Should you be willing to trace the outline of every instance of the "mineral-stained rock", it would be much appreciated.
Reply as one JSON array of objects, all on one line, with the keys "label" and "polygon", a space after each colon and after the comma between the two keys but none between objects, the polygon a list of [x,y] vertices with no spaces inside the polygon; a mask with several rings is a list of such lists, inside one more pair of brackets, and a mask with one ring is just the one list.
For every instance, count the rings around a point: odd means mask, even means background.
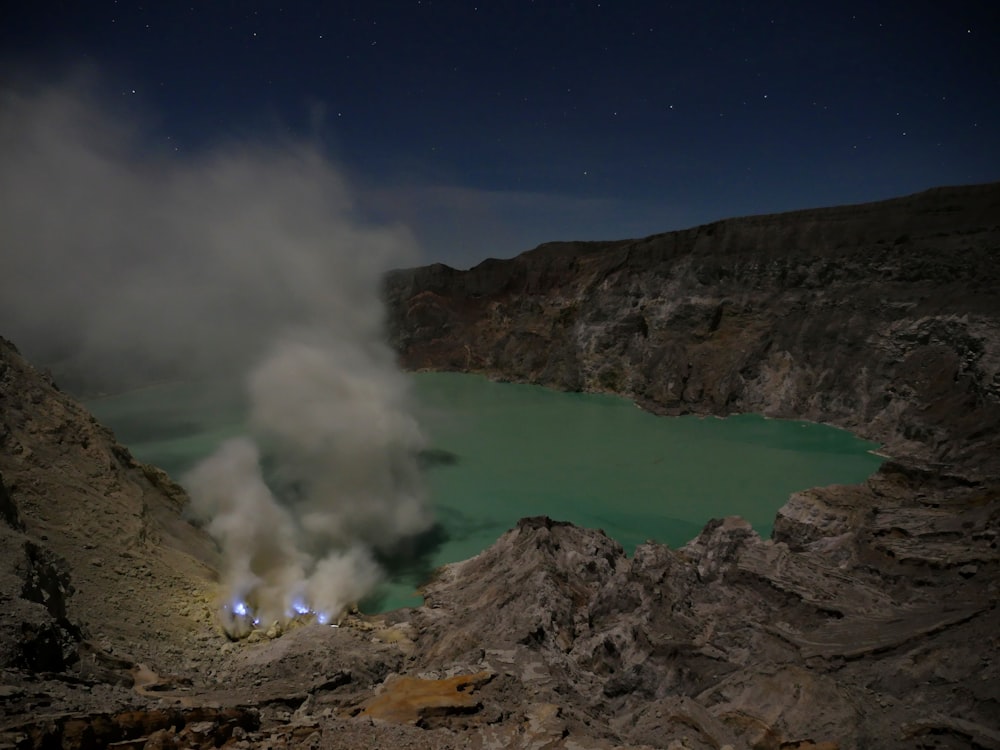
[{"label": "mineral-stained rock", "polygon": [[[8,524],[0,524],[0,533],[8,537],[0,553],[0,567],[12,564],[20,579],[17,596],[44,607],[49,617],[68,633],[86,632],[102,640],[125,642],[135,658],[156,661],[163,645],[155,630],[176,620],[175,608],[188,598],[192,587],[210,588],[215,550],[208,536],[181,518],[185,492],[160,470],[137,462],[108,429],[98,424],[80,404],[57,389],[48,376],[31,367],[8,341],[0,339],[0,466],[4,488],[0,498]],[[7,556],[20,554],[23,562],[5,563]],[[195,623],[175,621],[191,633]],[[57,659],[44,669],[54,670]]]},{"label": "mineral-stained rock", "polygon": [[415,618],[432,638],[431,658],[469,661],[490,632],[481,664],[525,683],[533,700],[551,701],[576,718],[613,715],[617,739],[654,745],[788,747],[932,746],[990,745],[1000,711],[995,690],[1000,480],[1000,184],[936,190],[876,204],[735,219],[643,239],[601,243],[550,243],[510,260],[485,262],[466,272],[435,266],[397,272],[386,281],[392,331],[403,362],[411,368],[460,370],[566,388],[620,393],[657,412],[725,414],[746,411],[834,423],[881,442],[893,460],[862,486],[817,488],[796,493],[779,512],[771,540],[762,540],[740,519],[719,519],[681,550],[642,545],[631,561],[608,540],[543,520],[527,520],[475,559],[446,568],[426,590],[430,605]]},{"label": "mineral-stained rock", "polygon": [[438,679],[417,678],[394,675],[387,678],[379,694],[367,701],[360,715],[374,719],[428,726],[438,719],[454,714],[466,714],[478,710],[482,707],[475,694],[476,688],[489,681],[493,675],[488,672],[481,672],[474,674]]},{"label": "mineral-stained rock", "polygon": [[983,428],[1000,421],[1000,186],[996,184],[939,189],[879,203],[740,218],[640,239],[609,242],[553,242],[508,260],[489,260],[465,272],[437,265],[395,272],[385,284],[392,335],[404,363],[411,368],[478,372],[507,380],[529,381],[572,390],[607,391],[628,395],[657,412],[727,414],[741,411],[835,423],[882,442],[889,454],[942,463],[976,474],[1000,474],[1000,430]]},{"label": "mineral-stained rock", "polygon": [[771,539],[761,539],[742,518],[716,519],[680,550],[644,543],[630,556],[607,535],[546,518],[527,518],[474,558],[442,568],[425,587],[426,605],[378,616],[350,615],[335,627],[295,622],[277,638],[230,642],[211,622],[214,549],[206,536],[183,519],[185,493],[161,471],[142,464],[6,341],[0,347],[0,747],[124,747],[667,748],[747,750],[1000,747],[1000,321],[1000,185],[942,189],[885,203],[733,220],[639,241],[548,244],[510,261],[488,261],[465,273],[438,266],[395,273],[387,282],[391,325],[404,362],[412,367],[459,369],[571,388],[619,392],[663,413],[755,411],[832,422],[884,442],[892,459],[862,485],[815,488],[794,494],[778,514]]},{"label": "mineral-stained rock", "polygon": [[129,710],[111,714],[103,713],[58,716],[8,728],[6,732],[17,737],[17,748],[41,748],[58,747],[76,750],[112,747],[171,747],[210,748],[219,747],[231,739],[235,730],[252,731],[260,725],[256,711],[236,708],[195,708],[175,710]]},{"label": "mineral-stained rock", "polygon": [[[446,567],[426,591],[431,607],[416,613],[414,623],[432,642],[420,657],[434,663],[483,664],[498,676],[520,681],[526,700],[552,702],[577,726],[599,717],[613,717],[618,740],[659,746],[655,738],[686,736],[708,747],[796,747],[801,746],[906,747],[903,725],[917,727],[928,704],[945,717],[940,725],[995,727],[998,703],[996,647],[1000,617],[996,609],[997,567],[991,566],[990,581],[975,584],[948,569],[923,571],[920,587],[901,583],[898,571],[874,571],[863,556],[831,560],[823,549],[792,550],[784,543],[760,539],[744,522],[714,522],[693,542],[677,552],[655,544],[641,546],[631,560],[604,535],[541,519],[527,519],[474,559]],[[963,665],[923,685],[905,677],[915,658],[925,665],[936,657]],[[859,547],[870,529],[863,525],[848,533]],[[462,651],[486,640],[492,647],[477,655]],[[979,662],[982,647],[991,657]]]}]

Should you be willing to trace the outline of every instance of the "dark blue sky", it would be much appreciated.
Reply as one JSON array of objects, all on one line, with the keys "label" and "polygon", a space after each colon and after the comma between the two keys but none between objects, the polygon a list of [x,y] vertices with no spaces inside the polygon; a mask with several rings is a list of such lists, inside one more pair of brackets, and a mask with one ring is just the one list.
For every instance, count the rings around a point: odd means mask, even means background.
[{"label": "dark blue sky", "polygon": [[234,139],[313,138],[347,171],[365,213],[412,226],[426,258],[468,267],[488,256],[510,256],[546,240],[619,238],[651,234],[730,216],[880,199],[939,185],[1000,180],[1000,6],[993,2],[631,2],[383,0],[348,2],[56,2],[4,3],[0,45],[5,77],[55,78],[88,68],[106,99],[144,119],[147,149],[181,158]]}]

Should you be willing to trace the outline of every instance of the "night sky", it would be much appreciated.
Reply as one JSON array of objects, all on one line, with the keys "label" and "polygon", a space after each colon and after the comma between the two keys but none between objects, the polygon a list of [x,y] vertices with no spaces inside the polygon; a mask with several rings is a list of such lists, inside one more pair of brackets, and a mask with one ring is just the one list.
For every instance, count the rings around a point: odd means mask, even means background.
[{"label": "night sky", "polygon": [[159,158],[185,159],[235,140],[312,140],[349,177],[359,208],[369,219],[407,224],[419,240],[423,259],[467,267],[489,256],[508,257],[548,240],[607,239],[642,236],[732,216],[881,199],[940,185],[1000,180],[1000,4],[993,2],[693,2],[383,0],[311,2],[36,2],[4,3],[0,18],[0,57],[4,78],[17,84],[84,77],[115,113],[142,121],[143,147]]}]

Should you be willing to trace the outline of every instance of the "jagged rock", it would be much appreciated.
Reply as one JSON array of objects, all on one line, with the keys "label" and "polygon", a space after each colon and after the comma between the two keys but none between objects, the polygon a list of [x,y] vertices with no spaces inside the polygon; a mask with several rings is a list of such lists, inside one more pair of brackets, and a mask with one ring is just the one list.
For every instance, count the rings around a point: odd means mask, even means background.
[{"label": "jagged rock", "polygon": [[[892,460],[862,486],[815,488],[794,494],[777,515],[772,540],[762,540],[740,519],[716,520],[680,551],[641,545],[633,560],[601,554],[597,580],[564,562],[584,541],[556,524],[524,523],[474,560],[447,568],[426,591],[435,608],[417,615],[435,642],[434,658],[455,658],[491,632],[484,662],[501,674],[518,675],[532,695],[619,717],[618,737],[629,741],[765,747],[899,747],[936,732],[956,743],[988,744],[998,708],[995,682],[1000,487],[1000,184],[934,190],[882,203],[736,219],[643,239],[601,243],[551,243],[507,261],[489,260],[466,272],[435,266],[396,272],[386,283],[392,333],[403,362],[415,369],[453,369],[571,389],[621,393],[656,412],[725,414],[744,411],[834,423],[881,442]],[[689,727],[710,714],[726,729],[673,734],[670,715],[640,713],[638,705],[683,698]],[[922,705],[948,719],[922,723]],[[976,643],[989,655],[978,662]]]},{"label": "jagged rock", "polygon": [[[581,716],[615,716],[619,739],[654,744],[651,726],[677,741],[671,725],[685,724],[688,741],[697,733],[704,746],[770,747],[833,743],[840,747],[907,746],[898,727],[920,720],[923,700],[961,712],[956,719],[989,728],[997,701],[997,665],[978,663],[979,644],[987,644],[994,655],[1000,619],[992,593],[998,584],[995,567],[990,585],[978,586],[949,573],[926,578],[920,587],[901,586],[897,577],[871,570],[860,557],[846,567],[815,549],[790,550],[786,545],[760,539],[745,523],[715,522],[682,551],[644,544],[630,561],[601,535],[541,519],[526,519],[488,550],[469,561],[446,567],[426,593],[437,606],[417,613],[415,623],[432,642],[424,658],[468,662],[462,648],[488,640],[494,647],[481,657],[494,673],[521,681],[530,700],[551,702]],[[917,688],[911,680],[887,687],[917,653],[922,661],[939,652],[960,664],[977,664],[974,683],[983,686],[974,704],[948,697],[972,687],[964,667],[938,677],[934,687]],[[525,585],[517,577],[536,570],[542,578]],[[871,684],[885,681],[875,705],[870,698]],[[659,717],[649,716],[650,705],[660,705]],[[862,527],[849,533],[863,537],[869,529]]]},{"label": "jagged rock", "polygon": [[[26,363],[10,343],[0,338],[0,466],[4,488],[0,496],[5,518],[17,519],[0,530],[6,537],[0,563],[15,567],[23,583],[17,588],[19,597],[43,605],[49,618],[77,641],[82,630],[120,639],[137,656],[149,660],[163,644],[155,637],[157,624],[173,621],[173,602],[194,585],[209,588],[216,553],[209,537],[181,518],[186,496],[162,471],[137,462],[108,429],[98,424],[81,405],[55,387],[50,378]],[[54,642],[53,632],[32,624],[33,639]],[[141,571],[151,571],[155,565],[169,575],[134,577]],[[71,658],[55,659],[50,647],[49,670]],[[19,554],[22,562],[3,563],[6,556]],[[10,625],[6,617],[0,626]]]},{"label": "jagged rock", "polygon": [[[544,518],[527,518],[473,559],[444,567],[425,588],[426,605],[374,617],[352,613],[334,627],[298,623],[275,638],[231,642],[209,620],[214,550],[203,533],[183,520],[184,492],[161,471],[142,464],[2,339],[0,348],[0,746],[242,747],[555,748],[883,748],[1000,746],[1000,552],[1000,356],[999,185],[937,190],[887,203],[733,220],[630,242],[548,244],[511,261],[487,261],[468,273],[437,266],[396,273],[386,282],[394,337],[408,366],[461,369],[569,388],[616,391],[662,412],[726,413],[739,410],[833,422],[884,442],[893,460],[860,486],[815,488],[794,494],[778,514],[771,539],[761,539],[741,518],[716,519],[682,549],[640,544],[631,558],[605,534]],[[402,723],[371,719],[379,712],[406,717]],[[450,709],[433,712],[444,689]]]},{"label": "jagged rock", "polygon": [[99,747],[169,747],[212,748],[219,747],[233,736],[235,730],[254,731],[259,725],[259,717],[256,711],[236,708],[195,708],[176,710],[130,710],[111,714],[65,715],[6,728],[7,732],[18,737],[17,746],[26,750],[53,747],[82,750]]},{"label": "jagged rock", "polygon": [[0,528],[0,603],[5,614],[0,621],[0,667],[16,667],[30,670],[60,672],[77,660],[76,648],[81,636],[80,628],[66,617],[66,602],[72,591],[65,563],[16,532]]},{"label": "jagged rock", "polygon": [[429,727],[437,719],[454,714],[467,714],[483,708],[475,694],[476,689],[491,679],[493,675],[487,671],[474,674],[457,676],[443,679],[423,679],[394,675],[389,677],[381,687],[381,692],[366,703],[360,715],[374,719],[403,723],[411,723]]},{"label": "jagged rock", "polygon": [[2,474],[0,474],[0,519],[13,529],[18,530],[23,530],[23,526],[16,505],[10,495],[4,483]]},{"label": "jagged rock", "polygon": [[723,414],[749,412],[833,423],[885,444],[890,455],[944,463],[975,475],[1000,474],[1000,433],[982,427],[1000,423],[1000,223],[1000,183],[939,189],[879,203],[740,218],[634,240],[546,244],[509,260],[488,260],[465,272],[437,265],[392,273],[385,284],[392,337],[408,367],[479,372],[506,380],[528,381],[573,390],[609,391],[625,395],[658,412]]}]

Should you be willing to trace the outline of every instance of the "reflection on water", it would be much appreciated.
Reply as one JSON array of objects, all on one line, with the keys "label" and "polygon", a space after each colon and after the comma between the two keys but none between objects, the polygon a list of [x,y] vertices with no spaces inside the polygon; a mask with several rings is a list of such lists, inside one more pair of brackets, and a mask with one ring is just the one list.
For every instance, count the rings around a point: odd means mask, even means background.
[{"label": "reflection on water", "polygon": [[[439,524],[413,543],[409,555],[395,554],[383,560],[393,579],[366,607],[387,609],[419,602],[412,592],[435,566],[476,555],[523,516],[543,515],[605,530],[629,551],[649,538],[678,547],[694,536],[711,517],[743,515],[763,535],[769,534],[774,515],[790,493],[808,487],[861,481],[875,470],[882,460],[868,451],[877,447],[844,431],[805,422],[770,420],[751,415],[726,418],[654,417],[625,400],[607,395],[561,393],[534,386],[499,384],[477,376],[444,373],[414,375],[417,414],[431,441],[421,458]],[[89,402],[88,406],[141,459],[159,465],[177,478],[226,439],[242,432],[244,409],[240,389],[228,383],[165,385]]]}]

